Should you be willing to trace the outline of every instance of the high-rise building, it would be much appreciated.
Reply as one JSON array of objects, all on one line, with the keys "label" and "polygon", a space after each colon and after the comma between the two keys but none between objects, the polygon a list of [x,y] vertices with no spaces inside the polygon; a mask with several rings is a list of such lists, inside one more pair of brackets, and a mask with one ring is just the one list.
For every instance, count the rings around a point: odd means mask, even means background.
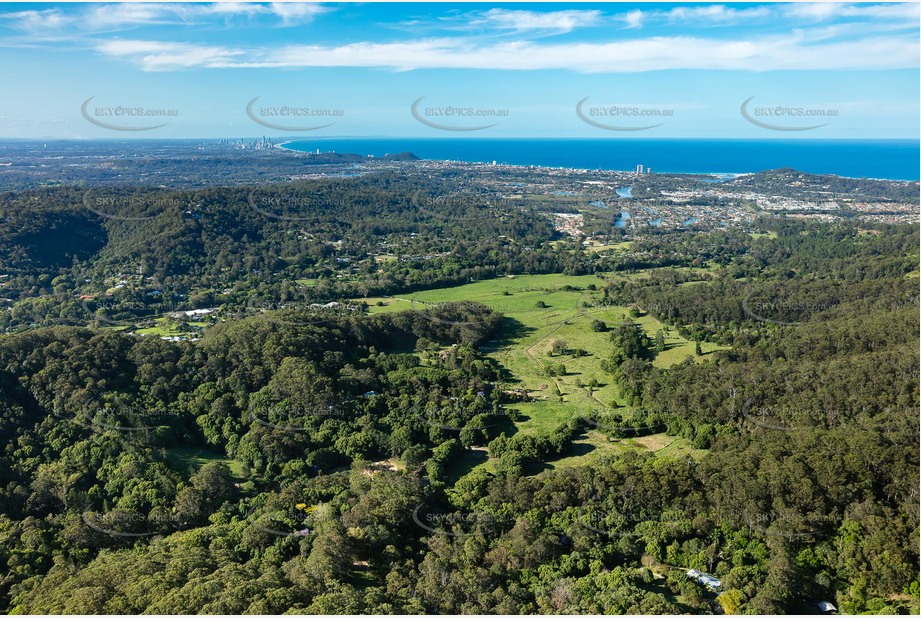
[{"label": "high-rise building", "polygon": [[639,175],[643,174],[643,164],[638,164],[636,167],[636,174]]}]

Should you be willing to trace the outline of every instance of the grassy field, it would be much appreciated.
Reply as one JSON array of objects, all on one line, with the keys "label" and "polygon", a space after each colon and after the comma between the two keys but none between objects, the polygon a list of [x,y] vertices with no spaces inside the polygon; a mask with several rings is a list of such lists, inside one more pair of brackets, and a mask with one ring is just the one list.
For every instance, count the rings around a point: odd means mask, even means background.
[{"label": "grassy field", "polygon": [[[600,305],[601,292],[589,289],[590,284],[602,288],[605,280],[596,276],[556,275],[516,276],[421,292],[410,296],[358,299],[368,304],[370,313],[423,310],[431,304],[467,300],[483,303],[504,315],[501,334],[481,348],[483,352],[500,363],[507,371],[504,388],[520,388],[528,392],[533,401],[508,406],[520,416],[514,424],[509,423],[508,432],[547,432],[577,413],[587,405],[624,407],[623,413],[628,416],[631,410],[609,375],[601,369],[600,362],[610,351],[609,332],[596,332],[590,327],[594,320],[603,320],[610,330],[630,317],[630,307]],[[586,462],[597,456],[627,449],[673,455],[684,453],[699,455],[684,440],[663,435],[627,440],[610,441],[600,432],[590,431],[574,443],[572,454],[554,462],[548,462],[543,468],[564,467]],[[702,343],[702,356],[695,355],[695,343],[680,336],[676,328],[663,324],[650,315],[644,314],[631,319],[652,338],[662,329],[667,349],[655,356],[654,365],[665,368],[690,357],[696,362],[704,362],[708,354],[719,348],[714,344]],[[474,467],[491,465],[481,452],[464,458],[458,465],[457,476]],[[555,340],[565,342],[567,349],[585,349],[586,356],[576,357],[569,353],[549,355]],[[565,365],[566,374],[550,377],[544,369],[548,363]],[[598,384],[590,398],[585,388],[594,379]],[[645,278],[646,272],[628,276]]]},{"label": "grassy field", "polygon": [[[510,373],[509,385],[527,390],[537,398],[557,398],[556,387],[566,403],[574,391],[581,391],[577,381],[587,384],[594,378],[602,385],[595,394],[596,398],[608,403],[619,400],[617,390],[600,367],[600,361],[610,349],[609,334],[591,331],[591,323],[596,319],[604,321],[611,329],[629,318],[629,308],[621,306],[599,306],[600,293],[587,289],[589,285],[601,286],[605,281],[595,276],[526,275],[473,283],[455,287],[424,291],[410,296],[358,299],[368,304],[370,313],[423,309],[434,303],[470,300],[482,303],[505,315],[501,336],[484,346],[484,352],[501,363]],[[641,327],[652,339],[660,329],[665,337],[666,349],[655,358],[654,365],[667,368],[689,356],[699,362],[719,346],[708,343],[702,344],[703,357],[695,356],[694,343],[680,336],[675,328],[663,324],[649,314],[630,319]],[[555,340],[564,341],[569,349],[584,349],[588,355],[578,358],[568,355],[547,356]],[[552,378],[546,376],[542,368],[548,363],[562,363],[568,372],[563,376]]]},{"label": "grassy field", "polygon": [[[184,332],[179,329],[179,322],[174,322],[170,325],[165,316],[155,318],[155,326],[137,329],[135,332],[140,335],[168,336],[185,334],[190,335],[195,333],[189,332]],[[204,328],[210,324],[207,322],[188,322],[189,326]]]},{"label": "grassy field", "polygon": [[166,450],[167,463],[175,472],[190,475],[194,473],[207,463],[214,462],[221,462],[226,463],[235,477],[241,479],[246,477],[242,464],[235,460],[227,458],[217,451],[193,447],[174,446]]},{"label": "grassy field", "polygon": [[633,246],[633,242],[624,242],[609,244],[605,244],[601,242],[592,240],[590,245],[584,245],[585,250],[592,252],[617,251],[629,251]]},{"label": "grassy field", "polygon": [[660,456],[678,457],[689,456],[696,459],[702,456],[706,451],[692,448],[688,441],[680,437],[670,436],[663,433],[636,438],[614,440],[597,431],[589,431],[574,442],[570,453],[559,459],[544,464],[543,469],[558,469],[589,464],[603,455],[607,454],[632,450],[651,453]]}]

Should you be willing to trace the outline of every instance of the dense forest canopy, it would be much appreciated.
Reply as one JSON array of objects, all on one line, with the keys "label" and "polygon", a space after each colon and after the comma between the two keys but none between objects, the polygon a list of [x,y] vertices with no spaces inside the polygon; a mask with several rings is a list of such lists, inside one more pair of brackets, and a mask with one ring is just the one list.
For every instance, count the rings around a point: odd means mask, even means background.
[{"label": "dense forest canopy", "polygon": [[[11,300],[0,316],[0,538],[0,611],[24,613],[814,613],[817,600],[832,600],[842,613],[918,613],[919,605],[918,226],[760,219],[755,229],[661,232],[632,237],[630,251],[591,252],[553,227],[538,203],[513,203],[491,194],[468,195],[451,180],[381,174],[352,179],[195,190],[63,187],[24,190],[0,195],[0,295]],[[625,405],[582,405],[536,430],[519,431],[517,397],[511,372],[492,352],[525,326],[474,299],[374,314],[360,299],[538,272],[598,276],[583,292],[585,313],[608,306],[631,307],[624,320],[591,322],[607,353],[594,359],[600,376],[616,385]],[[579,441],[590,434],[608,445],[658,433],[687,441],[696,456],[613,449],[589,464],[549,467],[545,463],[579,456]],[[205,306],[222,308],[194,341],[139,335],[139,321]],[[701,361],[655,362],[666,350],[665,333],[647,334],[639,325],[648,315],[696,344]],[[580,351],[560,342],[551,350],[547,381]],[[621,241],[614,214],[596,215],[587,224]],[[686,577],[691,568],[719,577],[719,590],[711,590]],[[490,466],[465,466],[473,454],[488,460]]]}]

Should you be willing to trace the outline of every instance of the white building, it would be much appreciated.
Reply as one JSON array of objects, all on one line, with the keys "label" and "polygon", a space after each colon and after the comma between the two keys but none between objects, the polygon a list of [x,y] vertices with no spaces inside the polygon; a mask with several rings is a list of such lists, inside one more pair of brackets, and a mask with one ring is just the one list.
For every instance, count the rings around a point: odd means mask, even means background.
[{"label": "white building", "polygon": [[717,578],[715,576],[700,572],[695,569],[691,569],[687,571],[687,577],[694,580],[710,589],[714,591],[719,591],[722,582]]}]

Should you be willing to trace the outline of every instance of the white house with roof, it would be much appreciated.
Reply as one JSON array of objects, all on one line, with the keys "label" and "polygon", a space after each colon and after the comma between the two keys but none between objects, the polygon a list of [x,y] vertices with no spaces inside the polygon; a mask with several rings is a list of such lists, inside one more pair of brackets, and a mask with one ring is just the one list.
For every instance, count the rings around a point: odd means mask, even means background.
[{"label": "white house with roof", "polygon": [[719,579],[712,575],[701,572],[695,569],[691,569],[687,571],[687,577],[696,581],[713,591],[719,591],[722,582]]}]

